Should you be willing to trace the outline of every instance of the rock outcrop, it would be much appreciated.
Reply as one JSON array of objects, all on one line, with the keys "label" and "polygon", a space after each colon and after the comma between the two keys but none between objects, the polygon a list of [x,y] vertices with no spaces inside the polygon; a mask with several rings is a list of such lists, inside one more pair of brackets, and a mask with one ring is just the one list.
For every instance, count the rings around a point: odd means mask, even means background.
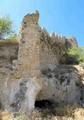
[{"label": "rock outcrop", "polygon": [[[81,83],[82,85],[81,79],[78,74],[76,68],[72,66],[59,65],[59,62],[63,55],[68,49],[69,48],[74,45],[77,46],[77,42],[76,42],[75,38],[72,37],[68,38],[64,36],[59,36],[54,33],[53,32],[50,36],[48,33],[45,29],[40,27],[38,23],[39,15],[38,11],[34,12],[36,13],[26,15],[23,20],[21,26],[19,36],[20,43],[19,41],[19,46],[15,52],[16,47],[15,49],[15,46],[12,52],[6,52],[9,53],[8,55],[6,54],[4,55],[11,59],[10,55],[14,57],[9,64],[5,63],[8,65],[6,68],[3,65],[0,69],[0,98],[3,108],[7,109],[17,115],[21,108],[28,116],[31,113],[35,106],[35,101],[38,100],[49,100],[49,101],[54,103],[59,102],[64,102],[68,104],[78,103],[78,102],[82,96],[81,89]],[[3,54],[7,51],[5,50],[4,49],[5,52],[1,52],[1,54]],[[8,47],[7,50],[11,49],[11,45],[9,49]],[[2,62],[0,59],[1,63],[2,63],[3,59]],[[18,55],[17,52],[18,50]]]}]

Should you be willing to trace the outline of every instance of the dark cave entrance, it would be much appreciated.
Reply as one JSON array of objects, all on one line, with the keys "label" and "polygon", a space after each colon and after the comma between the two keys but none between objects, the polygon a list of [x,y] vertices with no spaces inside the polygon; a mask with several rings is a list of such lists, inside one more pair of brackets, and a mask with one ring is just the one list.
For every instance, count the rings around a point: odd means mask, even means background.
[{"label": "dark cave entrance", "polygon": [[41,108],[39,109],[51,107],[52,103],[50,102],[52,101],[46,100],[42,99],[44,100],[36,100],[35,103],[35,108]]}]

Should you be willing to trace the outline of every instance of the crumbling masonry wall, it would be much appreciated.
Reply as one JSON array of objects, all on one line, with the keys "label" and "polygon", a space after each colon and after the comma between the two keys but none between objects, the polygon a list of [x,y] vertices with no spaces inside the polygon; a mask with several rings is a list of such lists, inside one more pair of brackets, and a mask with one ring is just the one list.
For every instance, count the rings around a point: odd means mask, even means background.
[{"label": "crumbling masonry wall", "polygon": [[9,42],[4,41],[0,41],[0,61],[5,60],[3,61],[7,60],[5,61],[11,61],[15,59],[17,59],[18,55],[18,50],[19,46],[18,42],[14,42],[8,41]]},{"label": "crumbling masonry wall", "polygon": [[60,43],[56,43],[58,42],[54,40],[56,39],[52,39],[54,38],[50,36],[45,29],[41,29],[41,34],[40,43],[39,47],[40,45],[40,64],[42,71],[44,69],[48,69],[48,68],[52,69],[56,66],[54,65],[58,65],[60,60],[62,56],[65,52],[67,49],[67,47],[64,47],[66,46],[62,43],[58,44]]},{"label": "crumbling masonry wall", "polygon": [[[12,63],[12,60],[17,59],[15,73],[16,78],[37,76],[40,75],[41,71],[42,70],[50,68],[54,68],[54,66],[59,64],[59,62],[63,55],[68,49],[69,48],[73,45],[77,46],[77,43],[75,38],[74,37],[70,37],[68,38],[64,36],[60,36],[55,33],[49,34],[46,30],[45,28],[41,28],[38,23],[39,15],[40,14],[36,11],[35,13],[31,14],[27,14],[24,18],[21,25],[19,35],[19,47],[18,44],[11,44],[4,42],[7,44],[3,44],[3,42],[0,42],[0,51],[1,64],[4,60],[6,61],[11,60]],[[19,52],[18,50],[19,48]],[[4,59],[5,58],[7,59]]]},{"label": "crumbling masonry wall", "polygon": [[17,76],[19,75],[20,79],[22,77],[28,77],[32,76],[32,77],[37,75],[39,74],[39,70],[37,68],[40,63],[39,56],[40,52],[39,54],[40,50],[39,52],[39,47],[38,43],[40,42],[40,35],[38,21],[39,15],[38,13],[36,14],[29,14],[25,16],[22,22],[22,24],[20,30],[20,34],[19,38],[20,36],[19,50],[18,54],[17,69],[17,73],[16,77]]},{"label": "crumbling masonry wall", "polygon": [[40,75],[41,71],[41,70],[45,69],[52,68],[56,65],[58,65],[61,58],[66,51],[67,51],[68,47],[71,47],[73,43],[77,45],[76,42],[71,42],[76,40],[70,40],[71,38],[70,39],[63,36],[62,37],[60,36],[55,35],[55,33],[54,33],[51,35],[49,35],[47,31],[43,28],[40,27],[38,23],[39,15],[40,14],[36,11],[35,13],[31,14],[27,14],[24,18],[21,25],[19,36],[20,40],[19,47],[18,57],[17,66],[17,76],[19,75],[20,79],[22,77],[36,76]]},{"label": "crumbling masonry wall", "polygon": [[46,31],[41,28],[40,27],[38,24],[39,13],[37,12],[38,13],[29,14],[25,16],[22,22],[22,24],[20,30],[20,36],[19,34],[20,40],[18,56],[17,67],[17,72],[16,70],[17,75],[16,76],[21,78],[22,77],[28,77],[39,76],[41,72],[41,69],[47,69],[49,65],[53,64],[51,65],[59,64],[59,62],[58,58],[57,53],[53,51],[53,47],[51,42],[50,44],[51,39],[48,33],[46,33]]}]

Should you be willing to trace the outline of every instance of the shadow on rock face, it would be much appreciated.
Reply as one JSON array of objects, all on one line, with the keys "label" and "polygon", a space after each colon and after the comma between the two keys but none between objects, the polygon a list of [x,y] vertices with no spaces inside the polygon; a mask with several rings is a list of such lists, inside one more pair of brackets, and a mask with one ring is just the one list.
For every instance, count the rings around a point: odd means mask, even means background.
[{"label": "shadow on rock face", "polygon": [[2,106],[0,102],[0,109],[2,108],[1,105]]},{"label": "shadow on rock face", "polygon": [[3,110],[4,109],[2,103],[0,101],[0,110]]}]

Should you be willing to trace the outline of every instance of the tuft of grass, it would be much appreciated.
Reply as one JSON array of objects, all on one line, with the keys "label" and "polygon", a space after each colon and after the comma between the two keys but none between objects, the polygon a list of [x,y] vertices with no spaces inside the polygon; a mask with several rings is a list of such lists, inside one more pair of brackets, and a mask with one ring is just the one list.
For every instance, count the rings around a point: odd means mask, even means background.
[{"label": "tuft of grass", "polygon": [[15,119],[20,120],[26,120],[26,117],[24,112],[20,110],[19,112],[19,116]]},{"label": "tuft of grass", "polygon": [[10,39],[12,40],[8,39],[6,40],[0,40],[0,46],[9,45],[18,45],[19,43],[17,39]]}]

